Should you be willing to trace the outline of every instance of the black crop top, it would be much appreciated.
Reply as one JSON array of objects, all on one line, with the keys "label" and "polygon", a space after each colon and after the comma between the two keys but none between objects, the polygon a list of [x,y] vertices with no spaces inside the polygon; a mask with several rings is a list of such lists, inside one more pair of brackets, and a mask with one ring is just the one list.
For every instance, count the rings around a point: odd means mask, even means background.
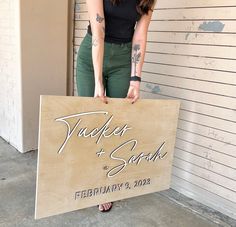
[{"label": "black crop top", "polygon": [[[121,0],[121,2],[117,5],[113,5],[110,0],[103,0],[104,9],[105,25],[105,42],[116,43],[126,43],[132,41],[132,38],[134,33],[134,29],[136,22],[140,19],[141,15],[137,12],[136,7],[138,0]],[[90,20],[88,25],[87,32],[92,35]]]}]

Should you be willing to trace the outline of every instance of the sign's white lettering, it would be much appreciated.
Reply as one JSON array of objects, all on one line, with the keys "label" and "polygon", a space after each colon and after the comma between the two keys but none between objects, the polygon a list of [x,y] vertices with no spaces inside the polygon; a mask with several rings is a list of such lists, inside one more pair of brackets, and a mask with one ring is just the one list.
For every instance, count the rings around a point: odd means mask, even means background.
[{"label": "sign's white lettering", "polygon": [[[106,115],[110,113],[106,111],[94,111],[90,112],[85,112],[66,116],[57,118],[54,120],[65,123],[67,130],[66,136],[61,146],[57,153],[61,153],[65,147],[72,135],[76,133],[76,128],[78,132],[76,136],[88,138],[92,138],[98,136],[98,138],[95,143],[98,144],[102,137],[107,138],[113,136],[118,136],[122,137],[128,129],[133,129],[126,124],[121,127],[118,126],[113,129],[112,130],[109,126],[114,116],[113,115],[99,128],[95,128],[91,130],[86,127],[84,128],[79,128],[79,125],[82,121],[81,117],[97,114],[102,114]],[[146,160],[148,162],[154,162],[158,159],[163,159],[167,155],[166,151],[162,156],[161,151],[165,143],[164,141],[159,148],[158,148],[154,154],[150,152],[146,154],[142,152],[137,155],[131,155],[127,160],[122,157],[122,148],[126,146],[131,147],[130,151],[134,151],[138,143],[137,139],[132,139],[127,141],[126,141],[121,144],[112,151],[111,151],[109,156],[111,160],[118,161],[119,164],[110,169],[107,173],[107,177],[113,177],[118,174],[123,170],[130,164],[134,164],[138,165],[142,160]],[[77,121],[72,127],[66,119],[77,118],[80,117]],[[100,157],[106,153],[103,148],[99,152],[95,153]],[[105,133],[109,132],[109,134]]]},{"label": "sign's white lettering", "polygon": [[[110,129],[109,125],[113,118],[113,114],[107,121],[104,125],[103,124],[99,130],[99,128],[95,128],[87,132],[89,130],[85,127],[86,128],[80,128],[78,131],[77,136],[80,137],[88,137],[92,138],[98,136],[98,139],[96,140],[96,144],[98,144],[102,137],[108,138],[112,136],[112,135],[119,136],[123,136],[126,131],[132,128],[128,127],[126,123],[122,128],[120,127],[116,127],[108,134],[106,134]],[[67,134],[65,139],[63,143],[58,151],[58,154],[62,152],[66,144],[70,138],[75,132],[82,120],[79,118],[75,125],[71,128],[70,124],[68,123],[67,119],[75,118],[85,116],[102,114],[106,115],[109,113],[106,111],[89,111],[91,112],[86,112],[57,118],[56,121],[64,122],[66,124],[67,128]]]}]

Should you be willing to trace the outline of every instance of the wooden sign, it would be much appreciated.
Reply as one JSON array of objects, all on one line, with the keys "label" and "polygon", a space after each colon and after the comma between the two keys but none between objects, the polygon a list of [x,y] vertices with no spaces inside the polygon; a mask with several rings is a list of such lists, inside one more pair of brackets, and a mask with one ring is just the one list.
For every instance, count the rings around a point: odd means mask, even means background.
[{"label": "wooden sign", "polygon": [[92,206],[107,202],[114,201],[167,189],[170,187],[171,171],[180,103],[178,100],[139,99],[136,103],[132,104],[126,99],[120,98],[108,98],[108,104],[103,103],[99,98],[90,97],[48,96],[40,96],[40,120],[38,160],[35,215],[36,219]]}]

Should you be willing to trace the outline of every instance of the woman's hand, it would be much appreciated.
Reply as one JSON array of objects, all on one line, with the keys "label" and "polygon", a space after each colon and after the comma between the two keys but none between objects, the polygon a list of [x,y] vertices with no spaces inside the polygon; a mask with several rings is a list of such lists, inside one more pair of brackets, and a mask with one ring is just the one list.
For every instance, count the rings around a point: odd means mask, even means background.
[{"label": "woman's hand", "polygon": [[108,103],[107,98],[105,95],[103,83],[101,82],[97,82],[96,84],[95,82],[95,87],[94,96],[95,98],[99,97],[102,101],[103,102],[106,104]]},{"label": "woman's hand", "polygon": [[127,94],[127,98],[130,99],[132,104],[136,102],[139,97],[140,82],[138,81],[130,81],[130,86]]}]

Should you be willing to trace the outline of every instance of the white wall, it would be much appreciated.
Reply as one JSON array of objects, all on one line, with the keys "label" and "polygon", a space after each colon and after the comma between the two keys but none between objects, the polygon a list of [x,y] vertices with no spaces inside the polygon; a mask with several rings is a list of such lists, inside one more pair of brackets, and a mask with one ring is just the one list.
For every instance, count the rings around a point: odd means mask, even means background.
[{"label": "white wall", "polygon": [[[141,98],[174,99],[181,99],[181,105],[174,156],[171,187],[179,192],[236,219],[236,117],[236,0],[200,0],[196,1],[184,0],[159,0],[156,7],[149,30],[146,56],[142,74],[141,93]],[[75,19],[75,60],[80,43],[86,32],[88,16],[85,0],[77,0]],[[76,96],[76,85],[74,87]]]},{"label": "white wall", "polygon": [[22,116],[21,95],[20,52],[20,43],[19,20],[19,1],[15,0],[10,0],[6,1],[0,1],[0,135],[7,141],[15,147],[20,150],[22,150]]},{"label": "white wall", "polygon": [[67,81],[67,61],[68,39],[68,1],[49,0],[39,0],[35,1],[29,0],[21,0],[21,46],[22,76],[22,97],[23,119],[23,151],[29,151],[37,148],[38,138],[39,116],[39,99],[40,95],[66,95]]},{"label": "white wall", "polygon": [[35,1],[29,0],[8,0],[6,1],[0,1],[0,27],[1,31],[0,40],[0,57],[1,61],[0,70],[0,82],[1,86],[0,93],[0,136],[15,147],[21,152],[25,152],[36,149],[38,145],[39,107],[40,95],[66,95],[67,89],[68,43],[68,1],[46,0],[39,0]]}]

